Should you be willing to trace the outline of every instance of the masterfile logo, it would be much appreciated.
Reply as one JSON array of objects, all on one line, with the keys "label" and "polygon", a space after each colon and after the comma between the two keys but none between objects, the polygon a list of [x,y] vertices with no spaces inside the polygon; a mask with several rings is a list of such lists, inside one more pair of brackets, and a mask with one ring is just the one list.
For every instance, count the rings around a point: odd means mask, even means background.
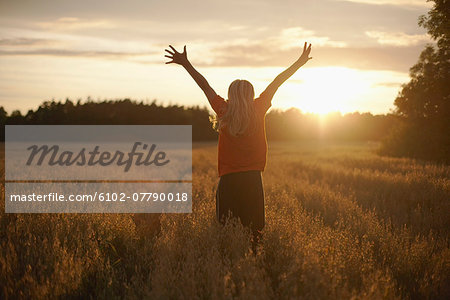
[{"label": "masterfile logo", "polygon": [[5,126],[5,211],[14,213],[27,212],[115,212],[119,213],[136,212],[191,212],[192,178],[192,127],[187,125],[104,126],[18,126]]},{"label": "masterfile logo", "polygon": [[[135,142],[130,152],[127,153],[117,150],[113,152],[105,151],[100,152],[100,146],[97,145],[90,151],[83,148],[77,153],[68,150],[62,151],[58,145],[48,146],[50,145],[32,145],[26,149],[31,151],[26,164],[28,167],[34,163],[40,166],[45,162],[50,166],[58,165],[63,166],[94,166],[98,165],[103,166],[107,166],[115,163],[119,166],[124,166],[124,172],[128,172],[133,163],[137,166],[143,165],[148,166],[152,165],[157,166],[163,166],[170,162],[166,157],[166,152],[162,151],[156,151],[156,144],[149,145],[139,142]],[[145,153],[137,150],[141,146]]]}]

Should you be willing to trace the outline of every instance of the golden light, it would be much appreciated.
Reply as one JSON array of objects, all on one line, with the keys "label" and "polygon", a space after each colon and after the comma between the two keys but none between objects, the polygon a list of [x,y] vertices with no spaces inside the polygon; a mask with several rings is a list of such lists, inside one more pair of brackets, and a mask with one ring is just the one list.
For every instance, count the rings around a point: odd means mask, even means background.
[{"label": "golden light", "polygon": [[338,112],[345,113],[354,111],[354,105],[355,101],[362,100],[362,96],[368,92],[371,87],[371,82],[358,70],[342,67],[323,67],[319,68],[305,68],[301,74],[300,83],[290,85],[290,92],[295,95],[295,100],[291,101],[290,106],[296,107],[305,112],[324,114],[332,112]]}]

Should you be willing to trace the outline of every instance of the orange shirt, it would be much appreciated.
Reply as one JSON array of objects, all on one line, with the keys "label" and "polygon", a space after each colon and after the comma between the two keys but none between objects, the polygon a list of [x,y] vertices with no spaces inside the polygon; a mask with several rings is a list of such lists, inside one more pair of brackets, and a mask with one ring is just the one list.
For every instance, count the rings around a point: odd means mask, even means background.
[{"label": "orange shirt", "polygon": [[[263,171],[266,164],[267,145],[265,129],[265,115],[271,104],[271,99],[263,94],[256,98],[253,103],[255,108],[257,127],[256,131],[251,135],[247,135],[235,137],[228,133],[227,129],[219,131],[218,154],[218,172],[220,176],[230,173],[254,170],[258,170]],[[219,118],[226,112],[228,104],[223,98],[218,95],[211,101],[211,106]]]}]

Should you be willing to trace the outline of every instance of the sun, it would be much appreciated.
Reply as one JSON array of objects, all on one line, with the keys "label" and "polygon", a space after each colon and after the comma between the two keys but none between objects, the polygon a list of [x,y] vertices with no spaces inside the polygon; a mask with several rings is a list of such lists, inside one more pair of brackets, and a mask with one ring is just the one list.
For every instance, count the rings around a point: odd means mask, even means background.
[{"label": "sun", "polygon": [[289,85],[289,93],[292,100],[288,103],[290,107],[296,107],[300,109],[304,112],[322,114],[327,114],[331,112],[336,112],[347,113],[355,110],[353,105],[370,87],[370,82],[367,81],[358,70],[342,67],[322,67],[316,68],[304,69],[300,79]]}]

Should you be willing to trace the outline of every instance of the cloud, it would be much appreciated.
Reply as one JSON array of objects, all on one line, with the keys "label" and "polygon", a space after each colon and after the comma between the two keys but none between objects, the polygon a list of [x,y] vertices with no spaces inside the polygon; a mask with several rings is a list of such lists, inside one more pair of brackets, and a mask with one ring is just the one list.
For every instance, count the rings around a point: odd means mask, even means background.
[{"label": "cloud", "polygon": [[[184,35],[178,41],[178,45],[188,44],[189,56],[195,64],[203,66],[239,66],[263,67],[272,66],[287,66],[301,54],[304,40],[313,44],[312,55],[314,59],[310,64],[317,66],[347,66],[361,69],[392,70],[406,72],[415,61],[420,53],[419,44],[429,38],[424,34],[412,34],[398,33],[390,33],[379,31],[359,31],[358,42],[340,39],[343,35],[324,34],[310,28],[295,26],[280,28],[275,28],[260,26],[251,26],[239,23],[201,22],[194,23],[181,33],[179,29],[183,22],[166,28],[163,23],[141,22],[135,21],[129,24],[119,20],[107,21],[100,19],[84,19],[73,17],[62,17],[49,22],[32,22],[32,29],[20,30],[0,30],[0,34],[9,38],[0,39],[0,56],[23,56],[88,57],[102,59],[122,59],[143,64],[161,64],[164,60],[162,53],[166,46],[167,36],[172,37],[179,33]],[[388,47],[372,46],[376,41]],[[116,26],[115,30],[102,30]],[[97,30],[98,36],[92,35]]]},{"label": "cloud", "polygon": [[14,38],[4,39],[6,38],[0,39],[0,46],[10,46],[14,47],[21,46],[38,46],[51,45],[55,43],[57,41],[48,39],[34,38],[21,37],[19,38]]},{"label": "cloud", "polygon": [[365,34],[369,37],[377,40],[378,43],[383,45],[404,46],[413,46],[422,43],[431,41],[430,37],[426,34],[419,34],[409,35],[405,33],[401,32],[393,32],[371,31],[366,31]]},{"label": "cloud", "polygon": [[[280,65],[277,56],[280,51],[288,53],[292,50],[297,55],[302,51],[303,41],[309,41],[316,47],[343,47],[347,45],[343,42],[331,40],[329,37],[317,35],[314,31],[305,29],[301,27],[291,27],[282,29],[265,38],[256,39],[238,38],[221,41],[197,40],[197,43],[188,48],[188,52],[192,51],[194,61],[204,65],[212,66],[217,65],[252,65],[257,66]],[[63,35],[59,34],[46,35],[55,39],[53,45],[43,38],[18,37],[14,39],[8,39],[0,40],[0,56],[29,56],[36,55],[74,57],[119,58],[127,58],[131,61],[144,64],[161,63],[163,55],[159,56],[167,46],[157,42],[149,43],[144,40],[129,41],[120,43],[116,40],[95,38],[73,35]],[[70,23],[79,21],[76,18],[64,19],[58,21]],[[233,29],[237,31],[248,29],[241,26]],[[45,45],[47,41],[49,45]]]},{"label": "cloud", "polygon": [[113,22],[108,20],[104,20],[100,19],[92,20],[82,19],[74,17],[63,17],[57,19],[53,21],[41,22],[36,22],[37,27],[45,30],[54,31],[69,31],[85,29],[111,29],[116,27]]},{"label": "cloud", "polygon": [[339,1],[343,1],[361,3],[365,4],[382,5],[386,5],[405,6],[428,7],[432,7],[430,3],[424,0],[336,0]]},{"label": "cloud", "polygon": [[301,27],[292,27],[290,28],[286,28],[281,31],[280,37],[274,38],[269,40],[269,42],[273,42],[277,44],[281,44],[283,48],[292,48],[300,46],[298,41],[307,41],[317,46],[343,47],[345,47],[347,43],[340,41],[332,41],[329,37],[323,36],[319,36],[312,30],[307,30]]},{"label": "cloud", "polygon": [[[390,70],[402,72],[408,72],[409,68],[416,62],[423,47],[418,41],[423,41],[422,35],[394,34],[397,44],[387,44],[389,35],[371,31],[372,36],[376,36],[387,45],[383,47],[360,44],[350,45],[340,41],[336,41],[324,36],[316,35],[314,31],[298,27],[281,29],[279,34],[275,34],[266,38],[250,40],[246,38],[236,39],[230,41],[201,43],[190,53],[202,53],[202,55],[194,58],[193,62],[200,66],[215,67],[271,67],[288,66],[300,56],[303,46],[303,41],[312,42],[312,54],[313,60],[307,65],[317,66],[341,66],[365,70]],[[399,43],[403,47],[398,47]]]},{"label": "cloud", "polygon": [[378,82],[380,83],[375,83],[371,86],[376,87],[382,87],[393,88],[397,88],[403,84],[405,83],[403,82]]},{"label": "cloud", "polygon": [[139,53],[125,52],[103,51],[91,51],[77,50],[55,49],[36,49],[34,50],[16,50],[12,51],[4,50],[0,50],[0,56],[32,56],[41,55],[45,56],[68,57],[83,57],[106,58],[112,59],[125,58],[129,58],[143,56],[153,55],[157,52],[143,52]]},{"label": "cloud", "polygon": [[[304,39],[313,42],[312,54],[313,60],[307,65],[318,66],[344,66],[357,69],[390,70],[405,72],[415,63],[423,47],[414,43],[406,44],[402,47],[387,44],[383,47],[359,46],[342,44],[323,36],[315,36],[313,31],[297,27],[280,30],[281,34],[276,34],[265,38],[250,40],[246,38],[240,38],[218,42],[199,40],[188,45],[188,55],[195,65],[206,67],[273,67],[288,66],[301,55]],[[121,43],[119,48],[114,45],[118,42],[113,40],[86,39],[85,37],[75,40],[66,40],[56,36],[52,39],[21,37],[11,39],[0,39],[0,56],[34,56],[69,57],[83,57],[99,59],[119,59],[141,64],[161,64],[164,60],[163,56],[166,45],[159,43],[148,43],[144,41],[137,41],[130,43]]]},{"label": "cloud", "polygon": [[[342,66],[352,68],[367,70],[390,70],[402,72],[407,72],[411,66],[415,63],[423,47],[421,46],[399,47],[390,46],[384,47],[353,47],[348,46],[344,48],[330,47],[332,46],[316,47],[313,45],[311,56],[314,58],[307,64],[315,67],[322,66]],[[207,61],[203,61],[198,65],[215,67],[215,66],[238,67],[271,67],[288,66],[295,61],[301,53],[301,47],[299,44],[296,48],[282,49],[266,44],[262,41],[259,42],[223,45],[218,45],[211,50],[214,59]]]},{"label": "cloud", "polygon": [[314,48],[326,47],[333,48],[338,48],[347,47],[346,43],[339,41],[332,41],[329,37],[317,35],[313,30],[305,29],[301,27],[292,27],[282,29],[265,38],[256,39],[242,38],[238,38],[217,42],[210,42],[198,41],[198,45],[192,53],[205,53],[207,54],[194,58],[203,65],[234,66],[269,66],[280,65],[279,57],[289,53],[297,56],[300,55],[305,41],[312,43]]},{"label": "cloud", "polygon": [[[147,43],[140,41],[132,41],[120,42],[114,39],[108,39],[92,37],[82,35],[59,33],[53,33],[44,31],[28,30],[23,30],[9,33],[10,38],[0,38],[0,56],[40,56],[63,57],[85,57],[103,59],[126,59],[137,62],[151,62],[150,58],[156,54],[160,54],[160,48],[152,47]],[[17,35],[23,33],[23,36]],[[14,38],[10,36],[16,35]]]}]

